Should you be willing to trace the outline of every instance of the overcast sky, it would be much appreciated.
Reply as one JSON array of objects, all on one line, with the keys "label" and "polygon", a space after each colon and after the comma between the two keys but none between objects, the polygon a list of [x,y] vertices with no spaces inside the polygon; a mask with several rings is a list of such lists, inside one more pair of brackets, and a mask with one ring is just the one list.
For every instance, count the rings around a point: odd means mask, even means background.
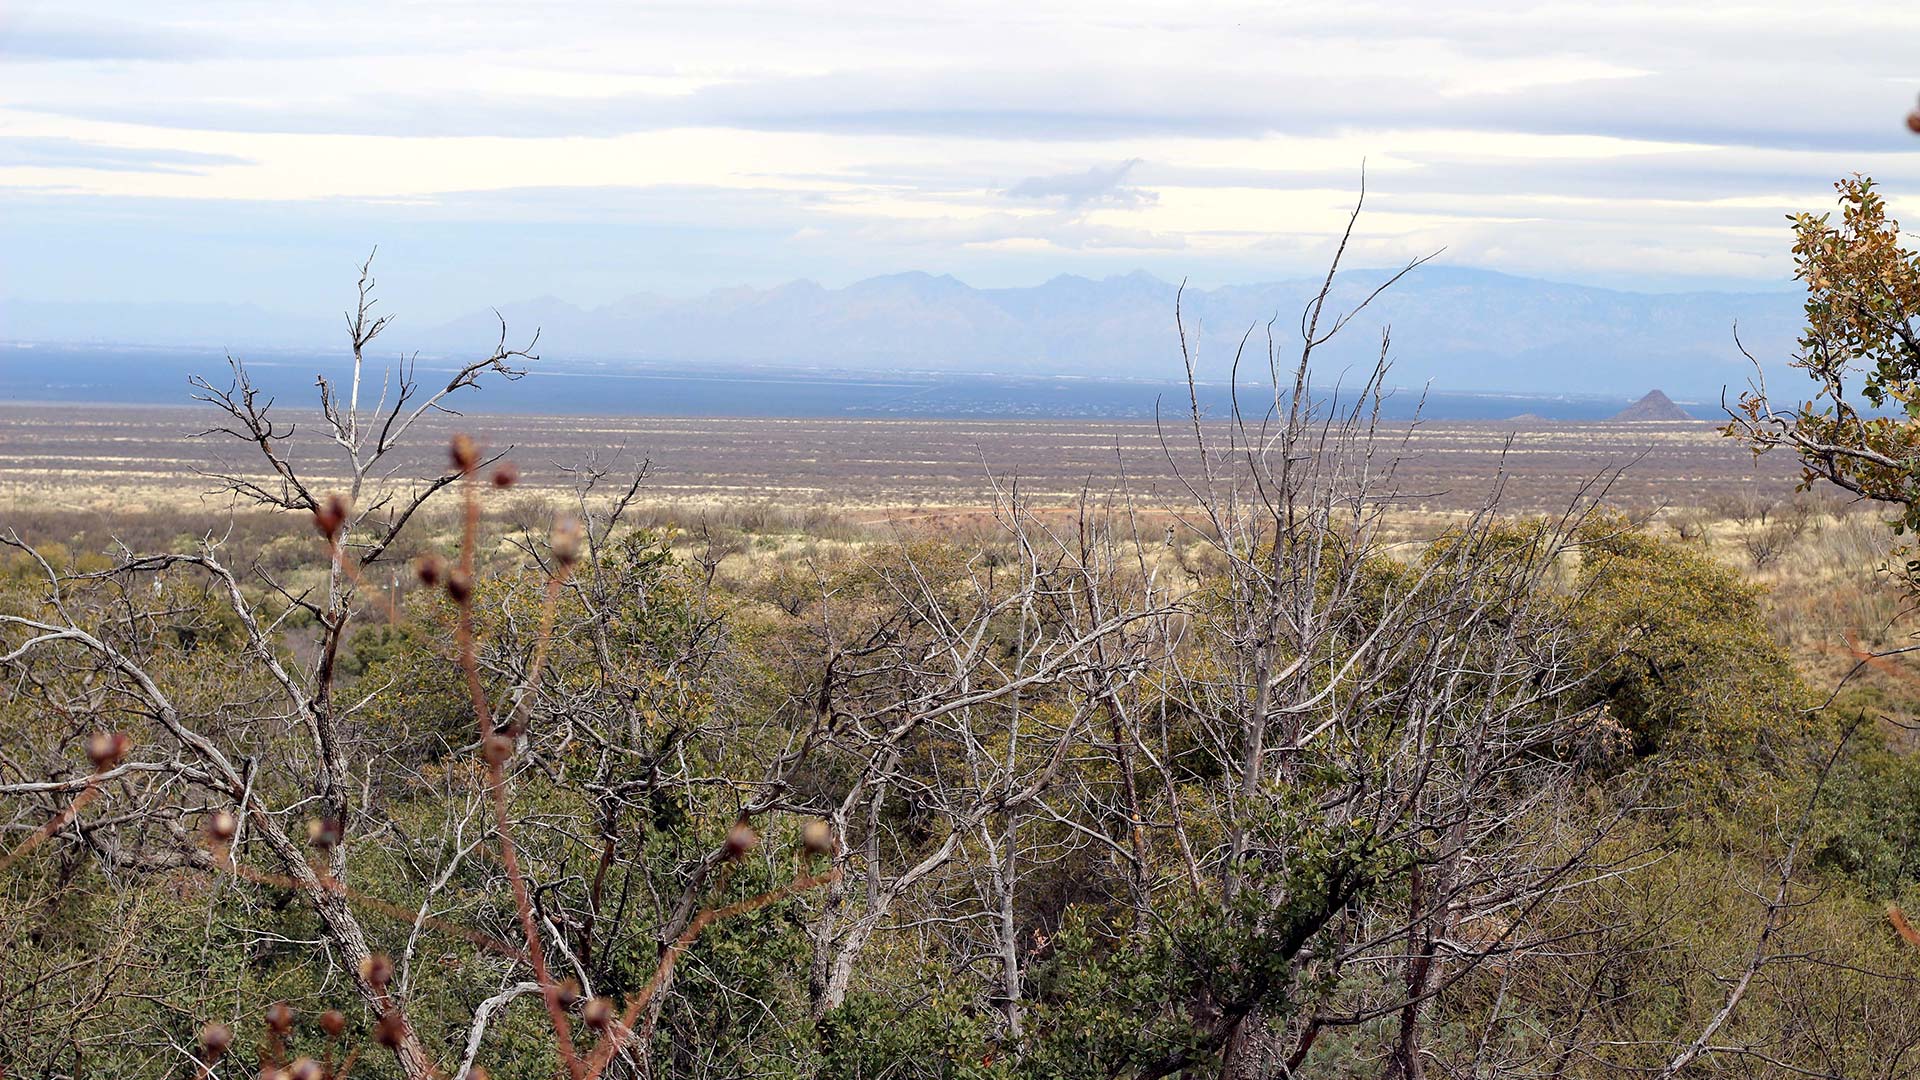
[{"label": "overcast sky", "polygon": [[1901,123],[1920,86],[1920,4],[1585,4],[1000,2],[882,4],[551,2],[116,3],[0,0],[0,294],[23,300],[226,300],[336,310],[353,260],[378,242],[390,300],[429,319],[544,294],[592,305],[644,290],[673,294],[806,277],[831,285],[894,270],[949,271],[977,285],[1030,284],[1059,273],[1149,272],[1209,284],[1295,276],[1322,260],[1366,166],[1370,198],[1358,262],[1377,266],[1444,246],[1451,264],[1638,289],[1781,287],[1790,273],[1784,215],[1829,203],[1833,178],[1856,169],[1880,177],[1905,215],[1920,220],[1920,142]]}]

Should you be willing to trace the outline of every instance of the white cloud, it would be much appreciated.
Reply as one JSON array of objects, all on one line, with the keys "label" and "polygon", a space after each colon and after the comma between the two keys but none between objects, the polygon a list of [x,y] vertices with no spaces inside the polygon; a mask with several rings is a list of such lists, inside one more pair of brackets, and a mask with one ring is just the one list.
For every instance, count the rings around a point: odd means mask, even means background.
[{"label": "white cloud", "polygon": [[[674,230],[680,272],[697,281],[748,280],[806,258],[826,280],[874,268],[871,244],[916,267],[1014,274],[1065,251],[1120,272],[1134,259],[1200,275],[1303,268],[1348,209],[1363,159],[1375,197],[1363,252],[1384,259],[1443,244],[1452,260],[1561,277],[1615,280],[1641,266],[1665,280],[1778,281],[1785,266],[1780,215],[1824,201],[1831,177],[1870,168],[1896,193],[1920,190],[1920,143],[1902,130],[1920,9],[1865,0],[1815,9],[1782,0],[1735,4],[1322,3],[943,2],[915,5],[748,0],[725,4],[394,0],[264,6],[230,0],[178,6],[103,3],[83,22],[50,1],[16,7],[0,26],[0,126],[17,152],[0,155],[0,188],[21,227],[160,212],[150,200],[176,200],[182,214],[248,201],[297,218],[464,223],[441,234],[469,248],[513,243],[502,230],[560,220],[625,221]],[[781,252],[732,242],[742,228],[765,229]]]}]

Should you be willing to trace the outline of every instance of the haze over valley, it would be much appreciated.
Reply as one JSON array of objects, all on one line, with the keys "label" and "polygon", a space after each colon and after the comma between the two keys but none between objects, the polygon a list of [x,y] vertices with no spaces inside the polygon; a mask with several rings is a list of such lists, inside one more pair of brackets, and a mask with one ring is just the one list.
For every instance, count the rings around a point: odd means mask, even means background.
[{"label": "haze over valley", "polygon": [[[797,409],[806,414],[1139,415],[1184,374],[1175,319],[1177,302],[1200,381],[1224,387],[1244,339],[1241,382],[1263,377],[1269,325],[1281,359],[1297,352],[1302,310],[1321,284],[1309,278],[1185,291],[1144,271],[1098,279],[1065,275],[1025,288],[975,288],[949,275],[902,273],[829,289],[805,280],[767,289],[732,288],[681,299],[643,294],[594,308],[542,297],[423,326],[402,311],[382,342],[389,358],[419,350],[425,368],[493,345],[504,317],[510,341],[540,332],[538,373],[600,381],[564,388],[538,378],[515,406],[524,410],[758,414]],[[1319,355],[1322,385],[1362,374],[1380,352],[1382,330],[1392,328],[1390,383],[1414,394],[1430,386],[1441,415],[1493,418],[1529,412],[1571,418],[1605,416],[1653,386],[1700,403],[1752,374],[1734,336],[1759,358],[1786,358],[1798,326],[1799,297],[1789,290],[1642,294],[1431,263],[1418,268],[1365,308]],[[338,320],[238,305],[13,302],[0,306],[5,338],[42,345],[1,360],[0,390],[39,400],[163,401],[183,388],[185,372],[219,375],[225,349],[271,369],[285,363],[325,370],[344,354]],[[1330,299],[1329,317],[1357,308],[1391,272],[1359,269],[1340,277]],[[1063,401],[1053,377],[1087,380]],[[34,356],[69,356],[67,364],[33,363]],[[1143,380],[1153,389],[1131,388],[1118,380]],[[48,346],[85,346],[49,354]]]}]

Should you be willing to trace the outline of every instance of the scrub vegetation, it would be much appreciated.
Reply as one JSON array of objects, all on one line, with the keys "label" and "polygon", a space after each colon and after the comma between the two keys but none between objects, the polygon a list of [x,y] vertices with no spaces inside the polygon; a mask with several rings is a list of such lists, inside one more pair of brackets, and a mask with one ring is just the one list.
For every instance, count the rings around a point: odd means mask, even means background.
[{"label": "scrub vegetation", "polygon": [[1815,399],[1783,409],[1757,381],[1719,444],[1803,471],[1807,490],[1695,487],[1681,506],[1620,498],[1634,472],[1565,473],[1554,493],[1511,505],[1496,461],[1471,499],[1434,509],[1416,444],[1380,416],[1387,361],[1339,394],[1314,391],[1314,355],[1352,316],[1319,293],[1292,340],[1251,333],[1239,366],[1256,375],[1230,417],[1169,410],[1154,431],[1161,471],[1043,498],[988,469],[966,513],[918,516],[765,501],[714,507],[662,497],[644,465],[584,454],[529,491],[513,448],[456,409],[478,384],[509,384],[534,357],[508,339],[431,386],[365,360],[385,323],[362,276],[348,383],[321,383],[317,413],[265,399],[240,364],[197,388],[230,514],[167,498],[117,518],[15,500],[0,540],[0,1053],[6,1076],[898,1078],[1911,1076],[1920,1066],[1920,931],[1920,767],[1908,735],[1919,693],[1903,652],[1916,572],[1901,535],[1916,525],[1919,266],[1866,180],[1842,183],[1842,218],[1795,222],[1809,321],[1799,360]]}]

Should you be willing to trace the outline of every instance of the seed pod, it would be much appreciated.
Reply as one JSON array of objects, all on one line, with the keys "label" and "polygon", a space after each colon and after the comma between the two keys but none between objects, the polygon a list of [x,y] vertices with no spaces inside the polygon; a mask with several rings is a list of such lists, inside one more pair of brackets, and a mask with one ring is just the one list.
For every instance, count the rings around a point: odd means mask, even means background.
[{"label": "seed pod", "polygon": [[369,986],[377,990],[384,989],[391,980],[394,969],[391,960],[383,953],[373,953],[359,963],[359,973],[363,981]]},{"label": "seed pod", "polygon": [[758,843],[758,834],[745,820],[736,823],[727,834],[725,844],[726,859],[733,860],[742,857]]},{"label": "seed pod", "polygon": [[323,851],[331,849],[339,844],[343,834],[341,822],[335,817],[309,819],[307,823],[308,842],[315,848]]},{"label": "seed pod", "polygon": [[276,1034],[284,1036],[291,1030],[294,1020],[294,1011],[284,1002],[275,1002],[267,1007],[264,1016],[269,1029]]},{"label": "seed pod", "polygon": [[217,1061],[231,1046],[233,1039],[232,1031],[225,1026],[216,1022],[208,1022],[199,1032],[199,1045],[203,1055],[208,1062]]},{"label": "seed pod", "polygon": [[1908,114],[1906,118],[1906,122],[1909,130],[1920,135],[1920,109],[1916,109]]},{"label": "seed pod", "polygon": [[503,489],[513,487],[519,481],[519,471],[516,465],[509,461],[503,462],[494,469],[491,475],[491,481],[494,487]]},{"label": "seed pod", "polygon": [[330,541],[337,539],[346,522],[349,510],[349,504],[343,495],[336,493],[329,495],[313,512],[313,521],[316,531]]},{"label": "seed pod", "polygon": [[512,757],[515,748],[514,739],[502,734],[494,734],[483,740],[481,747],[481,755],[486,764],[496,767],[502,765]]},{"label": "seed pod", "polygon": [[414,570],[419,581],[429,588],[438,586],[446,577],[447,571],[446,561],[436,554],[428,554],[420,557],[415,563]]},{"label": "seed pod", "polygon": [[240,822],[238,816],[231,811],[218,808],[207,815],[203,827],[210,840],[222,844],[229,843],[236,837]]},{"label": "seed pod", "polygon": [[319,1016],[319,1025],[329,1038],[337,1039],[341,1037],[346,1027],[346,1018],[339,1010],[328,1010]]},{"label": "seed pod", "polygon": [[557,519],[551,533],[550,546],[555,561],[563,567],[570,567],[578,562],[582,537],[581,526],[577,519],[570,516],[563,516]]},{"label": "seed pod", "polygon": [[325,1080],[325,1071],[319,1063],[310,1057],[303,1057],[294,1060],[284,1071],[290,1080]]},{"label": "seed pod", "polygon": [[810,855],[827,855],[832,853],[833,845],[832,832],[828,823],[822,820],[809,821],[801,830],[802,848]]},{"label": "seed pod", "polygon": [[86,749],[89,758],[97,772],[104,772],[119,763],[131,747],[131,739],[124,734],[115,732],[98,732],[89,738]]},{"label": "seed pod", "polygon": [[614,1014],[614,1005],[610,998],[596,997],[586,1003],[582,1012],[582,1019],[590,1027],[596,1030],[604,1030],[612,1025]]},{"label": "seed pod", "polygon": [[379,1045],[391,1049],[400,1045],[403,1040],[405,1032],[405,1021],[396,1009],[383,1014],[374,1026],[373,1039]]},{"label": "seed pod", "polygon": [[463,569],[453,569],[446,579],[446,586],[449,597],[456,603],[465,604],[472,598],[474,583],[472,575]]},{"label": "seed pod", "polygon": [[580,1000],[582,993],[581,987],[577,980],[569,978],[562,981],[555,986],[553,991],[555,1000],[561,1007],[569,1009]]},{"label": "seed pod", "polygon": [[462,433],[454,436],[450,446],[450,458],[454,466],[463,474],[471,474],[478,466],[480,459],[480,451],[474,440],[468,434]]}]

